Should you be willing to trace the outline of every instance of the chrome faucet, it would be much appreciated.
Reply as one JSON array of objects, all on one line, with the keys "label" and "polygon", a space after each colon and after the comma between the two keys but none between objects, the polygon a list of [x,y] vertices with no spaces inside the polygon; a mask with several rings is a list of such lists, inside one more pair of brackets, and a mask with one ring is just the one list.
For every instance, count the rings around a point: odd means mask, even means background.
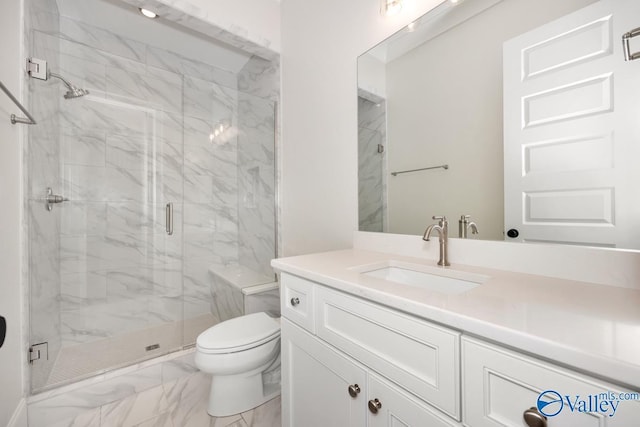
[{"label": "chrome faucet", "polygon": [[448,222],[445,216],[433,216],[432,219],[434,220],[438,220],[438,224],[433,224],[428,227],[425,231],[423,238],[424,241],[430,241],[430,237],[433,231],[434,230],[438,232],[439,238],[439,242],[440,256],[439,260],[437,264],[441,266],[450,266],[448,259]]},{"label": "chrome faucet", "polygon": [[462,215],[459,221],[459,238],[467,238],[468,229],[470,228],[473,234],[478,234],[478,231],[476,223],[472,221],[469,221],[471,215]]}]

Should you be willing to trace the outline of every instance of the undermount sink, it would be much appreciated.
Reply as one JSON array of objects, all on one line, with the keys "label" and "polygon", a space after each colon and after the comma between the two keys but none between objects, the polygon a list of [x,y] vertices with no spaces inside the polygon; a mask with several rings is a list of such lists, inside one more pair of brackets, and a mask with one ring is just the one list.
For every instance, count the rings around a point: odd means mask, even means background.
[{"label": "undermount sink", "polygon": [[470,290],[480,285],[490,277],[482,275],[454,270],[444,269],[396,261],[389,261],[378,264],[363,266],[354,269],[365,276],[382,279],[388,281],[421,288],[428,290],[449,294],[460,294]]}]

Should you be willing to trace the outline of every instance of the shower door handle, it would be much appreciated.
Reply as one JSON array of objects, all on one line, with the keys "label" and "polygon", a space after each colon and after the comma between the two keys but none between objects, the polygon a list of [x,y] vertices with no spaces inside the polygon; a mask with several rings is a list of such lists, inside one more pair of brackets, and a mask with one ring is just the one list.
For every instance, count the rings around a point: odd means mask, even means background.
[{"label": "shower door handle", "polygon": [[173,203],[167,203],[166,206],[165,212],[166,216],[165,218],[166,222],[166,233],[169,235],[173,235]]}]

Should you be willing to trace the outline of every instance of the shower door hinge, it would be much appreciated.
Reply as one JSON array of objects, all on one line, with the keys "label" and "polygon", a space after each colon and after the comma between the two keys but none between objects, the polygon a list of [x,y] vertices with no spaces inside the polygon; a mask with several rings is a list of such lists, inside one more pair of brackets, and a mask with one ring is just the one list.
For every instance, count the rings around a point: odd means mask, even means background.
[{"label": "shower door hinge", "polygon": [[36,361],[41,359],[48,360],[48,342],[43,342],[41,343],[35,344],[29,347],[29,363],[32,364]]},{"label": "shower door hinge", "polygon": [[27,65],[26,70],[30,77],[37,78],[37,79],[46,80],[48,79],[47,70],[47,61],[35,58],[27,58]]}]

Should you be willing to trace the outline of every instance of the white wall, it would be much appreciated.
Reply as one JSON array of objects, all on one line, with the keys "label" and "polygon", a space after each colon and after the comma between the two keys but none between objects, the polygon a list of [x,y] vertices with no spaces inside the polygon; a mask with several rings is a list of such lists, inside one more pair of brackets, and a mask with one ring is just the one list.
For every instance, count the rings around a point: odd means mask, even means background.
[{"label": "white wall", "polygon": [[356,57],[438,4],[439,0],[421,0],[407,1],[401,13],[387,19],[379,15],[379,0],[322,1],[306,0],[282,0],[282,153],[281,190],[282,256],[351,247],[353,231],[357,228],[357,82]]},{"label": "white wall", "polygon": [[[21,313],[20,263],[21,197],[21,143],[19,135],[21,125],[10,125],[9,116],[13,113],[20,115],[19,109],[0,90],[0,199],[3,205],[0,214],[0,314],[8,320],[8,334],[4,345],[0,350],[0,425],[8,425],[23,395]],[[21,92],[20,83],[21,72],[20,63],[21,46],[20,44],[21,0],[3,0],[0,22],[0,79],[18,98]]]}]

